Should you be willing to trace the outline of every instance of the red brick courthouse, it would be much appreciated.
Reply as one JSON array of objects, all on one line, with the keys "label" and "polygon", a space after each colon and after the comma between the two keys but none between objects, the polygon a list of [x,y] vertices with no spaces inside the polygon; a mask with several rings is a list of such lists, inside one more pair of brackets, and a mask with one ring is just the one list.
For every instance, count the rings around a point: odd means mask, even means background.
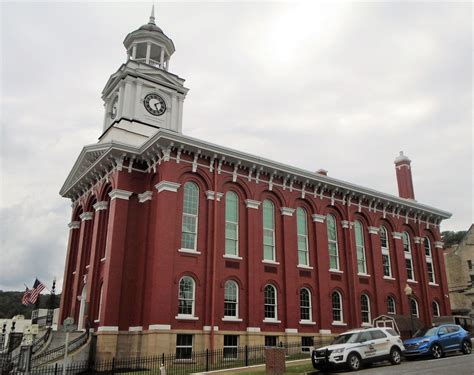
[{"label": "red brick courthouse", "polygon": [[[304,346],[311,345],[311,339],[370,324],[373,318],[382,314],[416,315],[428,325],[434,316],[450,314],[439,222],[451,216],[447,212],[419,203],[415,200],[409,159],[401,153],[394,162],[400,197],[390,195],[327,176],[325,171],[311,172],[183,135],[181,127],[184,100],[188,90],[183,79],[168,70],[175,45],[155,23],[153,15],[150,22],[127,35],[124,41],[128,59],[109,79],[102,93],[105,109],[103,132],[97,144],[84,147],[59,193],[73,202],[60,320],[72,315],[80,328],[93,327],[97,338],[97,353],[101,357],[194,350],[302,340]],[[407,283],[414,290],[410,301],[404,293]]]}]

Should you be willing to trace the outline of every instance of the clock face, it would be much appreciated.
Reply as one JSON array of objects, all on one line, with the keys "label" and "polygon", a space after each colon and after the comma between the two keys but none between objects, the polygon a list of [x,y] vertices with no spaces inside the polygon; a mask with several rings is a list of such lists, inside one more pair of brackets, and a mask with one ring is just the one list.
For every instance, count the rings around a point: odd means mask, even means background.
[{"label": "clock face", "polygon": [[158,94],[152,93],[146,96],[144,100],[144,105],[147,111],[151,114],[155,116],[159,116],[163,114],[166,110],[166,104],[164,100]]},{"label": "clock face", "polygon": [[111,111],[111,115],[110,113],[111,119],[115,119],[117,115],[118,105],[118,96],[116,96],[113,101]]}]

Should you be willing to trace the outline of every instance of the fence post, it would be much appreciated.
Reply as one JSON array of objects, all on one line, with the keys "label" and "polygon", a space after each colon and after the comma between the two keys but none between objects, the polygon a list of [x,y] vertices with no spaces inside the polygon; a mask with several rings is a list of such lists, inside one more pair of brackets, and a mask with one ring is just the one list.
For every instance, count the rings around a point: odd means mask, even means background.
[{"label": "fence post", "polygon": [[245,345],[245,366],[246,366],[250,365],[248,363],[248,347],[249,346]]},{"label": "fence post", "polygon": [[166,354],[162,353],[162,361],[161,362],[164,367],[165,364],[165,355]]},{"label": "fence post", "polygon": [[206,349],[206,372],[209,371],[209,349]]},{"label": "fence post", "polygon": [[112,362],[112,369],[111,371],[112,375],[114,374],[115,366],[115,357],[113,357]]},{"label": "fence post", "polygon": [[56,362],[54,370],[54,375],[57,375],[58,363]]}]

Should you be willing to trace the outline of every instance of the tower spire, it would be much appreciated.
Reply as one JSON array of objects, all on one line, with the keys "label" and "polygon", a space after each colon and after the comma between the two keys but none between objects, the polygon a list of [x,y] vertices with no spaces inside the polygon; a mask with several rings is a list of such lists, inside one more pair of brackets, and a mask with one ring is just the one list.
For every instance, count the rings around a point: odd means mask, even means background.
[{"label": "tower spire", "polygon": [[151,13],[149,21],[149,24],[151,24],[155,25],[154,7],[154,3],[152,6]]}]

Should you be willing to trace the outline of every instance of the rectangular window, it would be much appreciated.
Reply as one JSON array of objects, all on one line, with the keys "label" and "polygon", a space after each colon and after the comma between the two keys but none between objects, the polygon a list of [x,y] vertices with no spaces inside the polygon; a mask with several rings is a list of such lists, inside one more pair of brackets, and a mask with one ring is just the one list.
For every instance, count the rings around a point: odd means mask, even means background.
[{"label": "rectangular window", "polygon": [[384,276],[389,277],[391,277],[391,270],[390,263],[390,259],[389,255],[383,254],[382,253],[383,266],[383,270]]},{"label": "rectangular window", "polygon": [[193,335],[187,334],[178,334],[177,336],[176,347],[176,359],[192,359],[193,337]]},{"label": "rectangular window", "polygon": [[469,270],[473,269],[472,268],[472,261],[471,260],[467,260],[467,262]]},{"label": "rectangular window", "polygon": [[338,251],[337,236],[336,221],[333,215],[327,215],[327,226],[328,248],[330,265],[330,269],[335,270],[339,270],[339,262]]},{"label": "rectangular window", "polygon": [[224,359],[237,359],[238,357],[238,346],[239,336],[237,335],[224,335]]},{"label": "rectangular window", "polygon": [[277,345],[278,340],[278,336],[265,336],[265,346],[268,347],[276,347]]},{"label": "rectangular window", "polygon": [[305,336],[301,337],[301,342],[302,352],[306,352],[309,353],[314,345],[314,338],[312,337],[303,337]]},{"label": "rectangular window", "polygon": [[230,191],[226,193],[225,212],[225,254],[227,255],[238,256],[238,198],[235,192]]},{"label": "rectangular window", "polygon": [[225,227],[225,254],[237,256],[238,254],[238,236],[237,223],[226,222]]},{"label": "rectangular window", "polygon": [[357,221],[355,223],[355,234],[356,246],[356,250],[358,269],[358,273],[365,274],[367,273],[366,259],[365,254],[365,248],[364,241],[363,226],[361,222]]},{"label": "rectangular window", "polygon": [[431,261],[427,261],[427,266],[429,281],[431,283],[435,283],[435,279],[434,274],[433,265]]},{"label": "rectangular window", "polygon": [[413,267],[411,257],[409,258],[405,258],[407,274],[407,279],[410,280],[414,280],[413,271]]}]

